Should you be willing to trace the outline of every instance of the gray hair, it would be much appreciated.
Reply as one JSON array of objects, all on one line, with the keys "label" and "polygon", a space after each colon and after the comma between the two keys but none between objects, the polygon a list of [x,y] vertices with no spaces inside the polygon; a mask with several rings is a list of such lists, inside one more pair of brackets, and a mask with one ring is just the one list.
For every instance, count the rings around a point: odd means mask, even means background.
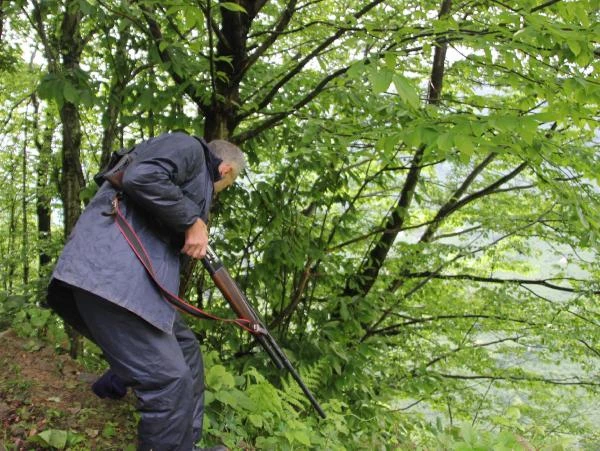
[{"label": "gray hair", "polygon": [[240,148],[233,144],[225,140],[219,139],[209,141],[208,146],[212,154],[224,162],[232,165],[235,178],[237,177],[246,166],[246,160],[244,155]]}]

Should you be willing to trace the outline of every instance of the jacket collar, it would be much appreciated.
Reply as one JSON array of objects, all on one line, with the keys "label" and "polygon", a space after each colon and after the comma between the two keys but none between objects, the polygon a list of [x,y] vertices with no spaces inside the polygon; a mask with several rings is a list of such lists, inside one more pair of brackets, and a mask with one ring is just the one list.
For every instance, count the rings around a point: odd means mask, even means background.
[{"label": "jacket collar", "polygon": [[204,151],[206,164],[211,178],[214,183],[222,178],[219,172],[219,166],[223,161],[211,153],[205,140],[199,137],[195,137],[202,145]]}]

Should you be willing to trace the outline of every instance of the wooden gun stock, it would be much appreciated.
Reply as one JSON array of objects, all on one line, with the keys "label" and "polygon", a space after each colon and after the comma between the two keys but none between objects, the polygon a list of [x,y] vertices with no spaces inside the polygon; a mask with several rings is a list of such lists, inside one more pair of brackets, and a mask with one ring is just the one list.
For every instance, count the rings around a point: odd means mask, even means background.
[{"label": "wooden gun stock", "polygon": [[315,409],[322,418],[326,418],[326,414],[316,400],[313,395],[303,382],[300,376],[294,368],[287,357],[266,328],[260,318],[227,270],[209,245],[206,257],[202,259],[202,263],[209,273],[215,284],[221,292],[239,318],[242,318],[250,321],[249,328],[259,343],[268,354],[275,365],[280,369],[287,369],[298,384]]}]

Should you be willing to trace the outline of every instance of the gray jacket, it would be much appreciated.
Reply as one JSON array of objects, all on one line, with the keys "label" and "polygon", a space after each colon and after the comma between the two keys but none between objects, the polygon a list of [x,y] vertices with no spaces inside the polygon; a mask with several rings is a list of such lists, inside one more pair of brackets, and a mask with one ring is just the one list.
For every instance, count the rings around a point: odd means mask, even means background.
[{"label": "gray jacket", "polygon": [[[126,170],[123,180],[123,197],[121,210],[138,235],[151,259],[158,280],[173,293],[177,293],[179,284],[180,252],[184,239],[184,231],[199,218],[207,220],[214,189],[213,182],[219,179],[218,168],[220,160],[213,156],[204,142],[182,133],[160,135],[136,145],[134,160]],[[176,310],[165,301],[115,224],[113,217],[106,214],[117,191],[106,181],[81,215],[56,265],[48,291],[48,304],[77,329],[87,335],[87,331],[75,307],[70,288],[74,286],[90,292],[131,311],[164,332],[172,333]]]}]

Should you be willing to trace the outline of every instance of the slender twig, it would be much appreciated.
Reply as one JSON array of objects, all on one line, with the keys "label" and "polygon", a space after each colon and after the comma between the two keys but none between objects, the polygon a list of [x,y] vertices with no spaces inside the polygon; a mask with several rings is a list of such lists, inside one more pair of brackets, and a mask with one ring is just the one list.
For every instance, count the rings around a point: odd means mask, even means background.
[{"label": "slender twig", "polygon": [[[476,282],[503,284],[533,285],[542,286],[555,290],[572,293],[579,293],[585,291],[554,284],[548,281],[559,280],[567,280],[581,282],[587,282],[583,280],[570,278],[529,279],[517,278],[500,278],[480,276],[472,274],[438,274],[427,271],[416,273],[406,273],[402,277],[413,278],[420,278],[425,277],[429,279],[452,280],[468,280]],[[600,290],[588,290],[593,294],[600,294]]]}]

